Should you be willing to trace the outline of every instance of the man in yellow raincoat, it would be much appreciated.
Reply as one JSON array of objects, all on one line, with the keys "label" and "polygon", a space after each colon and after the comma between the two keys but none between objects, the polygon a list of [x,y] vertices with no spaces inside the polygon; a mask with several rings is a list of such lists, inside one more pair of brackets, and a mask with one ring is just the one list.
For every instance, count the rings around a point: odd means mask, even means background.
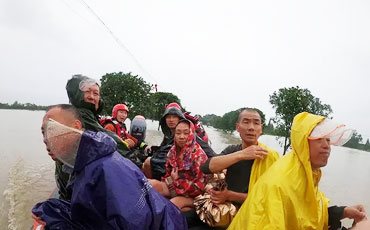
[{"label": "man in yellow raincoat", "polygon": [[[351,138],[352,130],[346,129],[344,125],[336,125],[330,120],[323,117],[304,112],[297,115],[294,119],[291,132],[292,151],[276,162],[257,182],[231,224],[228,229],[233,230],[247,229],[250,230],[277,230],[281,229],[304,230],[318,230],[329,229],[328,200],[318,188],[318,184],[321,177],[321,172],[320,168],[326,166],[330,153],[330,144],[337,145],[341,145]],[[361,204],[356,206],[346,207],[341,208],[340,218],[349,218],[353,219],[357,222],[366,218],[365,211]]]},{"label": "man in yellow raincoat", "polygon": [[228,201],[233,203],[238,208],[242,205],[251,189],[257,180],[279,157],[279,153],[258,141],[258,139],[262,133],[263,121],[259,111],[257,109],[245,108],[240,111],[236,125],[236,129],[240,135],[242,143],[235,145],[231,145],[221,152],[220,155],[209,159],[201,166],[201,170],[205,173],[215,173],[227,169],[225,180],[227,184],[227,188],[222,191],[211,190],[211,199],[214,204],[222,204]]}]

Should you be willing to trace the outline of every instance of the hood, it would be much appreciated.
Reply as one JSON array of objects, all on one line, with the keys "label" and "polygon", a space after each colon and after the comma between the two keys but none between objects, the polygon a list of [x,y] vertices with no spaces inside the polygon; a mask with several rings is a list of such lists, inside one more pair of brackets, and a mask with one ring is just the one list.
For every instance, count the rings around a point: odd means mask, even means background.
[{"label": "hood", "polygon": [[165,111],[160,121],[160,123],[161,129],[165,136],[169,137],[172,136],[171,130],[170,129],[167,125],[166,123],[166,119],[165,119],[167,115],[174,115],[178,116],[180,120],[185,119],[185,117],[181,110],[179,109],[179,105],[178,107],[176,106],[171,107],[167,106]]},{"label": "hood", "polygon": [[88,109],[94,112],[95,113],[99,113],[102,111],[103,107],[103,102],[100,98],[99,104],[99,108],[96,112],[95,106],[94,104],[85,102],[83,98],[84,96],[84,92],[80,89],[80,85],[81,81],[86,80],[92,80],[92,79],[86,76],[80,75],[73,75],[73,76],[67,83],[66,88],[69,100],[71,104],[78,108],[83,108]]},{"label": "hood", "polygon": [[308,138],[313,129],[324,119],[324,117],[304,112],[295,116],[293,122],[291,131],[292,151],[278,160],[258,179],[249,192],[247,198],[230,225],[229,229],[286,229],[286,225],[291,229],[315,229],[319,230],[328,229],[328,200],[318,187],[318,183],[321,177],[321,169],[312,171],[310,160],[310,156]]},{"label": "hood", "polygon": [[325,119],[325,117],[308,113],[306,111],[295,116],[292,126],[291,132],[292,152],[297,155],[298,158],[306,171],[312,171],[310,161],[310,157],[308,139],[312,131],[316,126],[318,124]]},{"label": "hood", "polygon": [[82,135],[76,159],[76,162],[74,167],[74,171],[79,171],[83,169],[87,165],[94,161],[111,154],[117,150],[116,142],[109,136],[103,132],[99,132],[85,131]]}]

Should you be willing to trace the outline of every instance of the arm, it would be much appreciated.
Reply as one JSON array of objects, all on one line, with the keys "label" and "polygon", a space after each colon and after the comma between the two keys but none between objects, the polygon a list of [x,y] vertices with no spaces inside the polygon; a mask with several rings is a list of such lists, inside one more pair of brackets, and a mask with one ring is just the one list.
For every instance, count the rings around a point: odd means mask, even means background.
[{"label": "arm", "polygon": [[218,204],[224,203],[227,201],[236,202],[240,204],[242,204],[245,200],[246,199],[248,194],[246,193],[239,193],[226,189],[222,191],[211,190],[211,199],[213,203]]},{"label": "arm", "polygon": [[110,131],[114,133],[116,133],[116,130],[113,124],[109,123],[105,125],[104,128],[105,129]]},{"label": "arm", "polygon": [[210,162],[209,163],[209,170],[214,173],[214,172],[218,172],[242,160],[263,159],[267,156],[268,153],[267,150],[261,147],[254,145],[253,145],[239,151],[225,155],[211,158]]},{"label": "arm", "polygon": [[345,218],[354,219],[355,224],[356,223],[366,219],[366,213],[364,207],[361,205],[356,205],[354,206],[339,206],[341,207],[336,206],[332,206],[328,208],[329,219],[329,223],[330,229],[337,229],[341,227],[341,222],[339,221]]}]

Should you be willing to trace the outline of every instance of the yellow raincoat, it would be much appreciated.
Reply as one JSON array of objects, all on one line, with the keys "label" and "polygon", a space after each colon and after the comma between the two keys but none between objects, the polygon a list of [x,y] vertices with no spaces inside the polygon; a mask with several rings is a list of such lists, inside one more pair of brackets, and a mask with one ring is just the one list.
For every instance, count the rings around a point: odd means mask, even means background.
[{"label": "yellow raincoat", "polygon": [[248,191],[251,191],[257,180],[258,179],[262,176],[262,174],[266,172],[268,168],[270,168],[279,158],[279,154],[274,150],[263,144],[259,142],[258,141],[258,146],[263,148],[267,150],[268,154],[266,158],[264,159],[255,159],[253,163],[251,171],[249,184],[248,189]]},{"label": "yellow raincoat", "polygon": [[292,145],[292,151],[280,159],[258,180],[227,230],[239,230],[243,229],[254,230],[280,230],[284,229],[295,230],[328,230],[328,199],[320,191],[318,187],[318,183],[321,177],[321,170],[312,170],[310,162],[309,144],[307,139],[314,127],[325,118],[304,112],[299,114],[294,118],[291,135]]}]

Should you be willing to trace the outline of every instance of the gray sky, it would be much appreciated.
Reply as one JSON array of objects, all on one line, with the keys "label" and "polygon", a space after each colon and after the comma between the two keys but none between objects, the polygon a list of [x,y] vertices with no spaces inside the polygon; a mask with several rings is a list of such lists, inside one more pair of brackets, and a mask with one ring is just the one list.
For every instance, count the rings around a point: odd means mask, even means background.
[{"label": "gray sky", "polygon": [[326,0],[297,1],[293,0],[271,1],[165,0],[150,1],[96,0],[85,0],[135,57],[144,69],[140,68],[127,51],[121,48],[98,20],[88,9],[82,0],[0,0],[0,69],[1,73],[0,102],[12,103],[16,100],[44,105],[68,102],[65,89],[66,81],[74,74],[80,73],[96,79],[109,72],[132,72],[141,76],[149,83],[158,84],[159,91],[168,91],[177,95],[188,110],[203,115],[209,113],[220,115],[244,106],[260,108],[269,118],[275,113],[268,101],[270,94],[282,87],[297,86],[308,89],[323,102],[332,106],[334,118],[354,128],[366,138],[370,138],[370,99],[369,95],[370,51],[370,1]]}]

